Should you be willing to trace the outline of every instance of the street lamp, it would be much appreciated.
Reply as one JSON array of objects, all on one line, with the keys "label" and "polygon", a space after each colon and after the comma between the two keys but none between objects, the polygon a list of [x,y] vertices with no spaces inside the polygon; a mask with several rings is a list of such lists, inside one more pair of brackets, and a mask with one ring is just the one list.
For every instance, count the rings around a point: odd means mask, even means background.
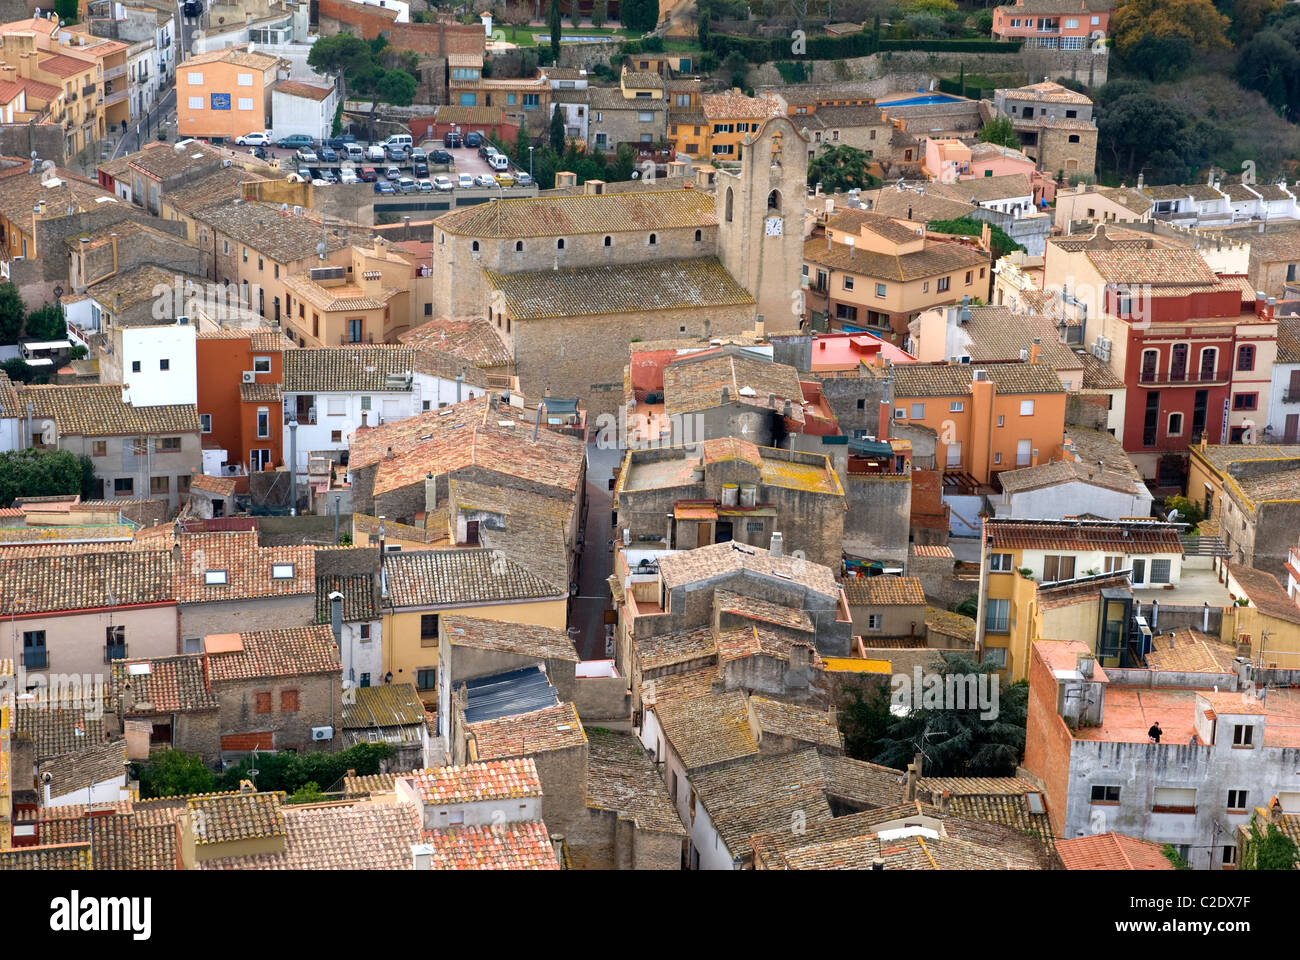
[{"label": "street lamp", "polygon": [[529,173],[531,179],[534,176],[533,165],[533,154],[535,147],[530,144],[528,148],[529,152]]}]

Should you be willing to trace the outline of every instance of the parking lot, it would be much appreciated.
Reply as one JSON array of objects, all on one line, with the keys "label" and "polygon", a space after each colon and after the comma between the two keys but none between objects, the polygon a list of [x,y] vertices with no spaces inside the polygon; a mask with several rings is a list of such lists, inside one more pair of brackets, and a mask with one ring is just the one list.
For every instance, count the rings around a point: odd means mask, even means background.
[{"label": "parking lot", "polygon": [[[417,176],[410,161],[374,160],[303,163],[298,159],[297,150],[269,145],[263,148],[268,158],[274,158],[282,169],[297,171],[305,166],[313,180],[339,180],[343,167],[352,166],[358,171],[369,168],[375,171],[379,180],[386,180],[386,171],[393,166],[398,167],[402,175],[418,179],[431,179],[441,174],[450,176],[454,181],[459,174],[467,174],[474,177],[495,174],[486,159],[478,155],[478,149],[465,147],[450,149],[445,148],[441,140],[427,140],[417,145],[431,157],[435,150],[451,154],[454,162],[450,165],[428,162],[428,173]],[[321,148],[318,144],[312,151],[319,153]],[[252,150],[246,147],[235,147],[239,150]],[[520,172],[512,165],[511,172]]]}]

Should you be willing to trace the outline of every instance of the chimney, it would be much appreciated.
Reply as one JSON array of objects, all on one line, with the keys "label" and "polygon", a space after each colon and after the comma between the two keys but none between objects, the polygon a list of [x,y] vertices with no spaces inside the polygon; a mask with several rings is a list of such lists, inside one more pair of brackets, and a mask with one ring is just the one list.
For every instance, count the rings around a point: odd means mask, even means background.
[{"label": "chimney", "polygon": [[1272,822],[1279,823],[1282,821],[1284,814],[1283,808],[1278,797],[1274,796],[1269,808],[1269,817]]},{"label": "chimney", "polygon": [[784,406],[783,414],[785,418],[792,418],[793,414],[793,406],[792,401],[786,399]]},{"label": "chimney", "polygon": [[437,502],[436,481],[432,472],[427,472],[425,480],[425,489],[424,498],[426,515],[431,513],[437,509]]},{"label": "chimney", "polygon": [[887,396],[883,398],[878,406],[878,426],[876,434],[876,439],[880,442],[888,442],[892,420],[891,414],[892,412],[891,403]]},{"label": "chimney", "polygon": [[428,844],[416,844],[411,847],[413,870],[431,870],[433,858],[434,850],[432,846]]},{"label": "chimney", "polygon": [[565,835],[561,834],[551,834],[550,839],[557,861],[561,868],[564,869],[565,858],[564,855]]},{"label": "chimney", "polygon": [[728,387],[724,386],[722,389],[721,398],[721,403],[725,405],[730,402],[730,392]]},{"label": "chimney", "polygon": [[908,765],[906,773],[905,782],[904,802],[911,802],[916,799],[917,787],[917,782],[919,778],[920,763],[918,754],[917,760]]},{"label": "chimney", "polygon": [[342,614],[343,594],[336,590],[329,594],[331,614],[331,627],[337,645],[342,648]]},{"label": "chimney", "polygon": [[783,557],[783,538],[782,533],[775,530],[772,534],[769,548],[769,552],[772,557]]},{"label": "chimney", "polygon": [[945,789],[938,796],[938,801],[937,805],[939,812],[943,815],[949,814],[951,795],[949,790]]},{"label": "chimney", "polygon": [[385,515],[380,515],[378,519],[379,523],[378,528],[378,546],[381,564],[385,548]]},{"label": "chimney", "polygon": [[361,414],[361,428],[364,429],[368,427],[368,411],[362,409]]},{"label": "chimney", "polygon": [[883,859],[879,857],[875,857],[872,861],[870,869],[874,871],[880,871],[885,869],[885,863]]},{"label": "chimney", "polygon": [[1040,362],[1041,350],[1041,338],[1035,337],[1029,352],[1029,356],[1031,364],[1037,364]]},{"label": "chimney", "polygon": [[238,792],[244,795],[256,793],[256,788],[251,780],[245,779],[241,779],[239,785]]}]

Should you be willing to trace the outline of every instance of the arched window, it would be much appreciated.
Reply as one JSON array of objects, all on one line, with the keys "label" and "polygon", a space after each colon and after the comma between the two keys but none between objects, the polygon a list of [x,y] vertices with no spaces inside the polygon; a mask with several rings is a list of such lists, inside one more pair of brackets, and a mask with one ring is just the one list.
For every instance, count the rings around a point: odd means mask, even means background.
[{"label": "arched window", "polygon": [[478,240],[473,240],[471,247],[472,251],[476,253],[480,251],[480,245]]},{"label": "arched window", "polygon": [[1159,354],[1157,350],[1153,349],[1143,350],[1140,373],[1140,380],[1143,382],[1153,382],[1156,378],[1158,371],[1158,362]]},{"label": "arched window", "polygon": [[697,243],[701,242],[702,238],[702,231],[698,229],[694,231],[694,241]]},{"label": "arched window", "polygon": [[767,204],[768,209],[777,210],[781,210],[781,196],[779,190],[774,190],[769,193]]},{"label": "arched window", "polygon": [[657,236],[654,232],[649,235],[649,245],[652,246],[656,245],[657,241]]},{"label": "arched window", "polygon": [[515,252],[523,252],[524,248],[524,245],[522,241],[516,241],[515,248]]},{"label": "arched window", "polygon": [[557,250],[565,250],[565,238],[557,238],[556,245]]},{"label": "arched window", "polygon": [[612,236],[606,235],[603,242],[606,248],[612,247]]},{"label": "arched window", "polygon": [[725,196],[725,222],[732,222],[733,218],[733,193],[732,188],[728,187]]}]

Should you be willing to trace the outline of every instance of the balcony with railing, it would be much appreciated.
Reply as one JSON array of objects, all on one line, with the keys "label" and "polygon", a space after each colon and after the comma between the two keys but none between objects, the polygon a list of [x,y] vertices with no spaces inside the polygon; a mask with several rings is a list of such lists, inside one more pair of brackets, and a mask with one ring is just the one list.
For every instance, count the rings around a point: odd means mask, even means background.
[{"label": "balcony with railing", "polygon": [[1226,370],[1172,371],[1160,371],[1142,370],[1139,374],[1139,384],[1144,385],[1160,385],[1169,386],[1192,385],[1221,385],[1230,382]]},{"label": "balcony with railing", "polygon": [[112,105],[124,101],[127,96],[127,90],[123,89],[121,90],[107,92],[99,97],[99,103],[105,106]]},{"label": "balcony with railing", "polygon": [[1287,389],[1283,394],[1283,403],[1300,403],[1300,389]]},{"label": "balcony with railing", "polygon": [[118,77],[125,76],[128,67],[125,64],[104,69],[102,79],[107,81]]}]

